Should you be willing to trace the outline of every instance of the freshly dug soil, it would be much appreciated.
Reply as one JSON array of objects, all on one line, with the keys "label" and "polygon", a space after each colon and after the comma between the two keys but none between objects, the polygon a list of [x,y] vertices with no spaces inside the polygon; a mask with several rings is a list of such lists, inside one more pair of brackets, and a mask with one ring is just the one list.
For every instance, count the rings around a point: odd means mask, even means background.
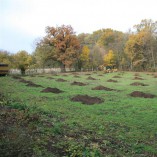
[{"label": "freshly dug soil", "polygon": [[131,93],[130,96],[135,97],[139,97],[148,98],[152,98],[157,97],[155,95],[151,94],[138,91],[135,91]]},{"label": "freshly dug soil", "polygon": [[113,78],[122,78],[119,76],[113,76]]},{"label": "freshly dug soil", "polygon": [[71,83],[71,85],[76,85],[81,86],[85,86],[87,85],[81,82],[79,82],[73,81],[75,82]]},{"label": "freshly dug soil", "polygon": [[96,79],[90,76],[86,79],[91,80],[96,80]]},{"label": "freshly dug soil", "polygon": [[109,80],[106,81],[108,82],[119,82],[116,80],[109,79]]},{"label": "freshly dug soil", "polygon": [[154,78],[157,78],[157,75],[155,75]]},{"label": "freshly dug soil", "polygon": [[66,82],[68,81],[60,78],[55,81],[59,82]]},{"label": "freshly dug soil", "polygon": [[21,77],[17,76],[12,76],[12,78],[17,79],[21,79]]},{"label": "freshly dug soil", "polygon": [[31,83],[33,82],[29,81],[23,79],[19,79],[19,82],[26,83]]},{"label": "freshly dug soil", "polygon": [[47,77],[47,79],[51,79],[50,80],[55,78],[51,77]]},{"label": "freshly dug soil", "polygon": [[57,93],[62,93],[63,91],[57,88],[54,88],[48,87],[46,88],[40,92],[50,93],[48,92],[53,93],[59,94]]},{"label": "freshly dug soil", "polygon": [[149,86],[146,84],[138,82],[135,82],[129,85],[136,86]]},{"label": "freshly dug soil", "polygon": [[102,86],[98,86],[94,88],[91,89],[94,90],[101,90],[111,91],[115,90],[107,87]]},{"label": "freshly dug soil", "polygon": [[34,87],[43,87],[43,86],[35,84],[36,83],[30,82],[25,86]]},{"label": "freshly dug soil", "polygon": [[139,77],[134,77],[134,80],[145,80],[143,78]]},{"label": "freshly dug soil", "polygon": [[81,77],[77,75],[75,75],[72,77],[79,78]]},{"label": "freshly dug soil", "polygon": [[71,101],[82,102],[84,104],[91,105],[95,104],[99,104],[103,102],[103,100],[97,97],[93,97],[86,95],[78,95],[76,96],[72,98],[71,97]]}]

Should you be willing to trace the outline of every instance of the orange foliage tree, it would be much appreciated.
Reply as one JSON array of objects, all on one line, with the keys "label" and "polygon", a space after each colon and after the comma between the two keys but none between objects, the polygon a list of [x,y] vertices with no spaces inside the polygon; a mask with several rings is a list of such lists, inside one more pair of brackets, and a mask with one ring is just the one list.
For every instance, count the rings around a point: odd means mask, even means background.
[{"label": "orange foliage tree", "polygon": [[42,44],[54,47],[55,51],[53,54],[52,58],[56,60],[60,65],[61,69],[62,73],[63,72],[67,71],[65,69],[66,66],[70,67],[76,60],[79,54],[78,52],[79,46],[80,48],[79,43],[74,31],[73,32],[73,28],[69,25],[67,26],[63,25],[59,27],[46,27],[46,32],[47,34],[41,42],[41,44]]}]

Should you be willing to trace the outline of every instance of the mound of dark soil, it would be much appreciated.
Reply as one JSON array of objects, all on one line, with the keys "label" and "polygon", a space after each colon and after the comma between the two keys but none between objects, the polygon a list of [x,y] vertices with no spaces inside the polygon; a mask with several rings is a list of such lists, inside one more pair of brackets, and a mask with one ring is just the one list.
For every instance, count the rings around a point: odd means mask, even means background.
[{"label": "mound of dark soil", "polygon": [[30,81],[28,81],[21,78],[19,81],[19,82],[26,83],[33,83]]},{"label": "mound of dark soil", "polygon": [[21,79],[21,77],[17,76],[12,76],[12,78],[17,79]]},{"label": "mound of dark soil", "polygon": [[86,79],[91,80],[96,80],[96,79],[90,76]]},{"label": "mound of dark soil", "polygon": [[54,88],[48,87],[46,88],[40,92],[51,93],[62,93],[63,91],[57,88]]},{"label": "mound of dark soil", "polygon": [[122,78],[119,76],[113,76],[113,78]]},{"label": "mound of dark soil", "polygon": [[97,97],[93,97],[86,95],[78,95],[76,96],[72,98],[71,97],[71,101],[82,102],[84,104],[90,105],[102,103],[103,101],[103,100]]},{"label": "mound of dark soil", "polygon": [[106,81],[108,82],[119,82],[116,80],[109,79],[109,80]]},{"label": "mound of dark soil", "polygon": [[80,76],[76,75],[73,76],[76,78],[80,78]]},{"label": "mound of dark soil", "polygon": [[100,76],[104,76],[101,74],[97,75]]},{"label": "mound of dark soil", "polygon": [[34,87],[43,87],[43,86],[35,84],[36,83],[30,82],[25,86]]},{"label": "mound of dark soil", "polygon": [[87,73],[84,75],[92,75],[88,73]]},{"label": "mound of dark soil", "polygon": [[155,75],[154,78],[157,78],[157,75]]},{"label": "mound of dark soil", "polygon": [[145,80],[143,78],[139,77],[134,77],[134,80]]},{"label": "mound of dark soil", "polygon": [[134,76],[140,76],[140,74],[139,73],[135,73]]},{"label": "mound of dark soil", "polygon": [[51,79],[50,80],[55,78],[51,77],[47,77],[47,79]]},{"label": "mound of dark soil", "polygon": [[152,98],[157,97],[155,95],[151,94],[138,91],[135,91],[131,93],[130,96],[135,97],[139,97],[148,98]]},{"label": "mound of dark soil", "polygon": [[102,86],[98,86],[94,88],[91,89],[94,90],[101,90],[111,91],[115,90],[107,87]]},{"label": "mound of dark soil", "polygon": [[59,82],[66,82],[68,81],[60,78],[55,81]]},{"label": "mound of dark soil", "polygon": [[135,82],[129,85],[136,86],[149,86],[146,84],[138,82]]},{"label": "mound of dark soil", "polygon": [[76,82],[75,80],[72,84],[71,82],[71,85],[75,85],[82,86],[86,86],[86,84],[81,82]]}]

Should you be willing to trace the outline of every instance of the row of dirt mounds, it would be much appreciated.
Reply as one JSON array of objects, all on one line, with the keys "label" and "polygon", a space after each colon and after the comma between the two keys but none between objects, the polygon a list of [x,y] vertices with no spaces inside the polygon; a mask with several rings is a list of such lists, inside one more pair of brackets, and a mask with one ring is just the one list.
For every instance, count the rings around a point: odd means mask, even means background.
[{"label": "row of dirt mounds", "polygon": [[18,82],[27,83],[26,87],[27,86],[32,87],[44,87],[40,85],[38,85],[36,84],[31,81],[29,81],[17,76],[12,77],[15,79],[18,79],[20,81]]},{"label": "row of dirt mounds", "polygon": [[136,86],[148,86],[148,84],[146,84],[138,82],[135,82],[129,85]]},{"label": "row of dirt mounds", "polygon": [[155,95],[151,94],[138,91],[135,91],[131,93],[130,96],[135,97],[139,97],[148,98],[152,98],[157,97]]},{"label": "row of dirt mounds", "polygon": [[86,79],[91,80],[98,80],[90,76]]},{"label": "row of dirt mounds", "polygon": [[66,82],[68,81],[60,78],[55,81],[59,82]]},{"label": "row of dirt mounds", "polygon": [[55,88],[48,87],[44,89],[40,92],[49,93],[58,93],[56,94],[60,93],[65,92],[57,88]]},{"label": "row of dirt mounds", "polygon": [[139,77],[135,76],[137,77],[134,77],[134,80],[145,80],[143,78]]},{"label": "row of dirt mounds", "polygon": [[86,86],[87,84],[80,82],[73,81],[75,82],[71,83],[71,85],[75,85],[82,86]]},{"label": "row of dirt mounds", "polygon": [[99,104],[103,102],[103,100],[97,97],[93,97],[86,95],[78,95],[74,96],[72,99],[71,97],[71,101],[80,102],[84,104],[91,105],[95,104]]},{"label": "row of dirt mounds", "polygon": [[110,79],[106,81],[109,82],[115,82],[115,83],[119,81],[111,79]]},{"label": "row of dirt mounds", "polygon": [[106,87],[102,86],[98,86],[94,88],[91,89],[94,90],[100,90],[113,91],[117,91],[117,90]]}]

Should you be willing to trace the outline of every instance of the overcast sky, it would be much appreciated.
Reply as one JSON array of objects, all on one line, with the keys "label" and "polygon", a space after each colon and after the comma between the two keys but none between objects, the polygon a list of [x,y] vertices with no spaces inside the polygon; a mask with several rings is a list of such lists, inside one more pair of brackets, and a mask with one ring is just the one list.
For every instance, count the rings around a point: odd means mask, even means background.
[{"label": "overcast sky", "polygon": [[25,50],[31,53],[34,49],[34,40],[45,35],[45,26],[59,26],[63,24],[72,26],[74,30],[77,34],[82,33],[91,33],[99,29],[106,28],[110,28],[121,31],[126,32],[136,24],[139,24],[142,19],[151,19],[155,21],[157,20],[157,0],[0,0],[0,49],[7,50],[11,52],[15,53],[20,50]]}]

